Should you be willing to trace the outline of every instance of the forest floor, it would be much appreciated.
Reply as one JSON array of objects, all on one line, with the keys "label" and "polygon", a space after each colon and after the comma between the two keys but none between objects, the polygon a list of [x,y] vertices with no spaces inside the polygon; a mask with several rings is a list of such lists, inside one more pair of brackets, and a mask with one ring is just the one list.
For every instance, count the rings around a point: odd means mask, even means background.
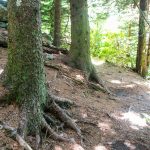
[{"label": "forest floor", "polygon": [[[74,138],[76,142],[74,143],[60,142],[52,140],[49,135],[43,135],[43,142],[41,150],[150,150],[150,82],[142,78],[131,70],[123,68],[107,63],[103,63],[98,61],[94,61],[98,73],[100,78],[104,81],[105,85],[116,95],[112,97],[105,93],[90,88],[85,84],[76,81],[82,80],[82,73],[78,70],[69,67],[61,63],[60,59],[50,61],[56,66],[61,66],[61,70],[53,69],[49,67],[46,67],[47,78],[48,82],[51,92],[61,97],[68,98],[73,101],[78,105],[68,110],[73,118],[81,129],[84,140],[81,145],[80,139],[75,132],[67,128],[63,128],[63,132],[67,133],[68,136]],[[0,120],[4,121],[11,126],[17,127],[18,121],[18,114],[19,112],[17,107],[15,104],[5,105],[2,103],[0,103]],[[17,142],[8,137],[3,130],[0,130],[0,150],[21,150]],[[7,50],[0,48],[0,74],[3,68],[6,63],[7,59]],[[35,144],[35,137],[28,136],[27,142],[34,148]],[[4,92],[2,87],[0,87],[0,95]]]}]

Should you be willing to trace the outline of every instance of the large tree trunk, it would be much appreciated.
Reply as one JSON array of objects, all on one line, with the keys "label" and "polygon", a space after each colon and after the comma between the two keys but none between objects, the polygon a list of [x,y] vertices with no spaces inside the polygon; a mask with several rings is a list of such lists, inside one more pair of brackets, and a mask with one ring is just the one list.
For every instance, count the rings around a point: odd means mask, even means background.
[{"label": "large tree trunk", "polygon": [[148,71],[147,64],[147,55],[146,40],[146,22],[145,20],[147,19],[148,5],[148,0],[140,0],[140,9],[139,24],[139,28],[138,43],[137,55],[136,62],[136,69],[139,74],[144,77],[145,77]]},{"label": "large tree trunk", "polygon": [[8,61],[5,73],[6,74],[5,83],[9,89],[10,93],[10,97],[18,103],[20,107],[20,120],[18,130],[18,132],[14,131],[14,129],[6,125],[0,121],[0,125],[5,129],[9,129],[19,143],[27,150],[32,150],[30,146],[24,141],[24,137],[26,137],[27,133],[31,133],[36,134],[36,149],[39,149],[40,135],[41,128],[45,128],[53,139],[61,141],[71,141],[71,139],[62,136],[57,134],[49,125],[50,122],[53,122],[55,127],[56,125],[50,117],[44,113],[45,108],[55,115],[69,127],[73,129],[81,136],[81,132],[78,128],[76,124],[66,113],[62,108],[56,104],[59,101],[63,101],[64,99],[57,97],[52,94],[47,92],[45,84],[45,79],[44,64],[42,50],[42,42],[41,33],[40,26],[41,28],[40,9],[40,0],[25,0],[21,1],[17,0],[9,0],[8,7],[8,19],[9,25],[8,32],[9,30],[8,45]]},{"label": "large tree trunk", "polygon": [[90,53],[90,30],[88,16],[88,11],[87,0],[81,0],[83,1],[77,0],[70,0],[71,16],[71,38],[70,57],[70,61],[71,65],[75,67],[84,71],[88,80],[91,76],[91,78],[97,78],[95,75],[95,71],[93,66],[91,62]]},{"label": "large tree trunk", "polygon": [[22,0],[24,1],[9,0],[8,7],[8,15],[9,25],[8,32],[9,30],[8,45],[8,60],[6,72],[7,76],[6,78],[6,82],[11,88],[12,95],[21,106],[20,119],[21,117],[20,128],[19,132],[23,137],[26,132],[28,125],[29,129],[33,132],[38,132],[41,124],[41,108],[40,110],[41,104],[45,103],[46,98],[45,77],[42,50],[41,32],[40,29],[41,25],[40,14],[40,0]]},{"label": "large tree trunk", "polygon": [[150,32],[149,34],[149,40],[148,44],[147,57],[147,68],[149,68],[150,66]]},{"label": "large tree trunk", "polygon": [[55,11],[54,20],[54,38],[53,45],[57,47],[59,47],[61,42],[60,43],[61,33],[61,0],[54,0],[54,7]]},{"label": "large tree trunk", "polygon": [[[149,71],[150,63],[150,32],[149,35],[149,39],[148,44],[147,57],[147,67]],[[149,8],[150,4],[150,0],[148,0],[148,16],[150,12]]]}]

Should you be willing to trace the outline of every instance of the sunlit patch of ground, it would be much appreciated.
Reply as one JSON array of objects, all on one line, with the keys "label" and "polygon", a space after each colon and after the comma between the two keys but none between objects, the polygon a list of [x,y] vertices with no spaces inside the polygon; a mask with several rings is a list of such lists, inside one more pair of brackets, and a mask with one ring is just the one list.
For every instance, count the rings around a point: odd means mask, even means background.
[{"label": "sunlit patch of ground", "polygon": [[56,145],[54,149],[57,150],[63,150],[61,147]]},{"label": "sunlit patch of ground", "polygon": [[108,150],[106,147],[101,144],[100,144],[96,146],[95,145],[94,150]]},{"label": "sunlit patch of ground", "polygon": [[129,112],[120,112],[120,116],[118,115],[113,114],[115,115],[113,115],[116,119],[121,120],[127,121],[129,124],[129,125],[132,129],[139,130],[144,128],[145,127],[150,127],[149,125],[150,121],[149,123],[150,116],[148,114],[144,113],[142,114],[131,111],[127,111]]},{"label": "sunlit patch of ground", "polygon": [[0,68],[0,76],[2,74],[4,70]]},{"label": "sunlit patch of ground", "polygon": [[104,64],[106,62],[104,60],[100,60],[97,58],[92,58],[92,63],[96,66],[100,66]]}]

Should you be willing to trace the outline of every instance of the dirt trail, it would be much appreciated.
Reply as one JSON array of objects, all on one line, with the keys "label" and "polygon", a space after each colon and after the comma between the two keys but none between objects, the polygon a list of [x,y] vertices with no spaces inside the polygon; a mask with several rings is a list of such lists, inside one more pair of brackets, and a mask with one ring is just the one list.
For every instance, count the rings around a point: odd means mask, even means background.
[{"label": "dirt trail", "polygon": [[[71,130],[64,128],[63,130],[57,131],[63,134],[66,133],[71,137],[75,139],[76,143],[71,143],[57,142],[50,139],[50,136],[43,135],[43,142],[41,150],[150,150],[150,82],[145,80],[140,77],[135,73],[129,70],[123,68],[117,67],[107,63],[103,64],[98,62],[96,65],[97,70],[101,78],[112,92],[116,95],[117,99],[114,99],[108,95],[99,91],[87,88],[87,86],[75,82],[66,76],[54,69],[46,67],[47,79],[49,83],[49,87],[53,93],[70,99],[79,105],[68,110],[77,123],[80,128],[85,139],[82,145],[78,136]],[[0,104],[0,120],[2,120],[14,127],[17,127],[18,117],[18,108],[13,104],[5,106]],[[22,150],[17,143],[5,135],[3,130],[0,130],[0,149],[5,149]],[[7,59],[7,54],[6,50],[1,49],[0,66],[0,71],[4,66]],[[66,66],[64,66],[67,74],[71,76],[75,76],[79,77],[82,75],[80,71],[71,69]],[[35,138],[29,135],[27,140],[29,144],[31,144],[34,149],[35,143]],[[0,92],[3,92],[2,88]]]}]

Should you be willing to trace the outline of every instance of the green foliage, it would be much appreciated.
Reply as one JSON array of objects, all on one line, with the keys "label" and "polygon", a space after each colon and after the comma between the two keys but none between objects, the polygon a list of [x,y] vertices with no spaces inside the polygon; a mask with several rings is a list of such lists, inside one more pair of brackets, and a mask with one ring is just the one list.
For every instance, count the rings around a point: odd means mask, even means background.
[{"label": "green foliage", "polygon": [[[51,41],[51,44],[53,40],[54,24],[54,0],[41,0],[41,5],[42,21],[42,32],[49,38],[47,39]],[[70,23],[69,25],[70,13],[69,4],[68,0],[62,0],[61,7],[62,5],[61,16],[61,35],[62,33],[61,39],[62,47],[67,48],[68,48],[68,41],[70,41]]]},{"label": "green foliage", "polygon": [[[118,0],[112,1],[108,0],[104,0],[100,2],[96,0],[96,4],[99,3],[101,11],[98,11],[101,13],[96,14],[96,15],[92,21],[91,30],[91,50],[92,56],[97,57],[98,57],[114,64],[122,66],[127,67],[135,68],[136,58],[137,49],[138,31],[138,18],[139,16],[137,10],[134,6],[135,6],[134,2],[138,2],[138,0]],[[93,5],[95,6],[89,10],[96,9],[97,11],[97,5]],[[107,28],[105,26],[106,24]]]},{"label": "green foliage", "polygon": [[139,1],[140,0],[103,0],[102,3],[104,6],[108,5],[109,6],[113,4],[115,6],[117,6],[115,7],[119,10],[117,11],[121,11],[124,10],[130,6],[131,6],[135,7],[137,3],[138,5]]},{"label": "green foliage", "polygon": [[[117,65],[128,67],[135,68],[137,48],[138,34],[138,25],[139,11],[136,7],[140,0],[101,0],[103,1],[95,0],[88,0],[89,6],[88,8],[89,12],[89,18],[91,30],[91,50],[92,56],[100,58]],[[42,0],[41,4],[42,4],[41,10],[42,12],[42,32],[47,34],[48,40],[53,41],[54,19],[54,0]],[[61,47],[69,49],[71,41],[71,35],[70,30],[71,26],[70,21],[70,15],[69,0],[62,0],[62,12],[61,19],[62,17],[61,30],[61,43],[62,43]],[[117,16],[119,19],[119,28],[118,26],[119,31],[109,31],[104,28],[105,24],[108,18],[113,16]],[[110,25],[112,21],[112,26],[115,21],[111,19]],[[148,75],[150,77],[150,70]]]},{"label": "green foliage", "polygon": [[45,33],[49,34],[50,38],[51,36],[51,41],[53,36],[54,20],[54,4],[53,0],[42,0],[41,2],[41,6],[42,22],[42,32]]},{"label": "green foliage", "polygon": [[130,67],[134,68],[135,66],[136,50],[136,46],[137,42],[136,38],[132,37],[128,38],[124,32],[114,33],[111,32],[103,33],[97,30],[93,30],[92,32],[91,30],[91,52],[94,57],[98,57],[114,64],[120,65],[121,66]]}]

